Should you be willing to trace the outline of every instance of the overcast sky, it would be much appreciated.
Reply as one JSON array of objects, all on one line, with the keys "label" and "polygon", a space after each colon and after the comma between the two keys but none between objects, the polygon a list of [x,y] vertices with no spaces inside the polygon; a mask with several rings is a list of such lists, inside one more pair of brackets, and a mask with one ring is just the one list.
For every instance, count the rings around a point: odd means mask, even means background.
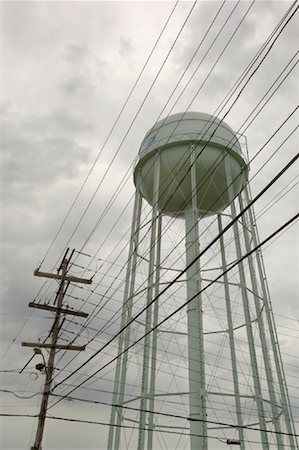
[{"label": "overcast sky", "polygon": [[[1,196],[2,283],[1,302],[2,370],[21,369],[30,358],[33,350],[21,348],[21,342],[45,338],[51,326],[49,315],[30,310],[27,304],[35,298],[44,281],[33,276],[33,271],[44,258],[55,235],[105,141],[117,117],[173,7],[175,2],[111,1],[72,2],[7,1],[1,3],[2,46],[1,51],[1,143],[2,151]],[[117,198],[84,248],[84,252],[93,256],[101,245],[99,258],[112,260],[110,253],[120,239],[119,249],[128,242],[131,219],[134,188],[131,167],[145,133],[155,122],[162,110],[164,116],[171,112],[190,110],[214,113],[224,97],[291,4],[287,1],[256,1],[207,81],[194,99],[196,93],[235,28],[250,5],[248,1],[241,1],[223,32],[178,101],[178,96],[235,4],[231,0],[225,4],[209,37],[200,50],[167,107],[163,108],[220,5],[218,1],[198,1],[178,40],[143,105],[142,104],[193,3],[181,1],[178,5],[161,39],[73,209],[42,265],[43,270],[53,271],[69,238],[71,248],[81,248],[125,175],[127,181]],[[263,252],[285,367],[291,398],[296,408],[293,413],[299,420],[298,386],[295,375],[298,368],[298,260],[298,226],[294,225]],[[244,121],[298,49],[298,13],[285,29],[225,120],[235,130],[239,130]],[[250,158],[254,155],[298,104],[298,68],[295,68],[246,132]],[[283,188],[291,190],[258,220],[260,238],[264,238],[298,211],[298,165],[292,167],[255,207],[258,216]],[[106,448],[107,427],[61,423],[48,420],[43,449],[76,448]],[[28,448],[32,445],[36,420],[2,418],[2,448]],[[251,183],[253,196],[298,152],[298,132],[296,132]],[[41,391],[42,377],[34,378],[36,357],[24,374],[2,373],[2,388],[29,395]],[[75,403],[51,410],[51,414],[109,422],[109,408]],[[24,401],[6,393],[1,393],[1,401],[3,413],[37,414],[40,395]],[[250,176],[254,174],[299,122],[297,111],[252,165]],[[72,232],[108,167],[107,174],[77,230]],[[57,285],[51,284],[48,290],[43,290],[40,298],[51,300]],[[106,240],[109,231],[127,203],[127,207],[118,224]],[[93,352],[94,346],[79,357],[83,360]],[[96,385],[111,389],[112,385],[103,381]],[[98,270],[100,262],[94,261],[90,270]],[[127,253],[125,249],[118,262],[124,263]],[[80,260],[85,267],[89,261],[87,257]],[[110,163],[117,151],[116,157],[110,170]],[[109,263],[101,269],[108,270]]]}]

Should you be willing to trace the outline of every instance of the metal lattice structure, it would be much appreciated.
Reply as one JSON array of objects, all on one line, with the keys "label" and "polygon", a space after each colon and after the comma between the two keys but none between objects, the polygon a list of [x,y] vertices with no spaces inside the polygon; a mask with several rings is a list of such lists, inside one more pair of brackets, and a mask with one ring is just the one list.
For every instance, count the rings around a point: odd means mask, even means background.
[{"label": "metal lattice structure", "polygon": [[200,113],[187,113],[173,115],[155,125],[147,134],[141,146],[138,163],[134,175],[136,189],[127,272],[118,351],[108,445],[109,450],[132,448],[152,450],[157,448],[201,450],[223,448],[223,444],[235,443],[243,450],[248,448],[277,449],[298,448],[294,435],[294,428],[261,251],[257,249],[259,240],[248,180],[246,145],[226,124],[215,117]]}]

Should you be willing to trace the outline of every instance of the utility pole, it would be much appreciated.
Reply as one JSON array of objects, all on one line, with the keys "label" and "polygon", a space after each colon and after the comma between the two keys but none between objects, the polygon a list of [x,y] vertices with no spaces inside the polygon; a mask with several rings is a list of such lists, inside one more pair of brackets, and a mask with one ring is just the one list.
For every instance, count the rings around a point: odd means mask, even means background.
[{"label": "utility pole", "polygon": [[[38,269],[34,271],[34,275],[37,276],[60,280],[60,285],[56,296],[57,302],[57,306],[53,306],[31,303],[29,303],[29,307],[34,307],[39,309],[43,309],[55,312],[54,322],[50,332],[51,339],[51,343],[22,342],[22,346],[37,348],[50,348],[49,355],[45,370],[46,373],[38,421],[38,425],[34,444],[31,448],[31,450],[42,450],[41,446],[42,442],[48,403],[54,371],[55,355],[57,349],[63,349],[81,351],[85,350],[85,346],[62,345],[57,343],[59,333],[62,323],[60,320],[62,314],[69,314],[84,317],[89,315],[80,311],[74,311],[67,308],[63,308],[63,300],[69,283],[71,282],[87,284],[91,284],[92,280],[75,277],[67,274],[69,262],[72,256],[74,251],[73,251],[68,261],[66,258],[69,249],[67,249],[60,266],[57,274],[41,272]],[[68,282],[65,290],[65,282]]]}]

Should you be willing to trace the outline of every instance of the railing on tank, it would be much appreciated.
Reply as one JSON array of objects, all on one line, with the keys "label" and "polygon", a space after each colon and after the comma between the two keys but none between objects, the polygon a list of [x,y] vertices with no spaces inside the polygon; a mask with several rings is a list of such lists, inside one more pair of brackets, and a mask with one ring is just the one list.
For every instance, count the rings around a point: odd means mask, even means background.
[{"label": "railing on tank", "polygon": [[[203,142],[207,144],[211,141],[212,144],[223,144],[224,147],[230,148],[234,151],[242,156],[246,163],[248,163],[249,159],[247,143],[247,139],[246,136],[237,132],[235,133],[236,139],[231,139],[230,141],[214,133],[206,133],[202,136],[198,133],[180,133],[169,136],[164,137],[158,140],[155,139],[155,135],[149,135],[145,141],[141,145],[139,152],[139,159],[146,155],[150,154],[152,150],[156,150],[167,145],[180,142]],[[238,142],[240,146],[240,150],[236,144],[234,143]],[[212,138],[216,138],[218,141],[212,141]]]}]

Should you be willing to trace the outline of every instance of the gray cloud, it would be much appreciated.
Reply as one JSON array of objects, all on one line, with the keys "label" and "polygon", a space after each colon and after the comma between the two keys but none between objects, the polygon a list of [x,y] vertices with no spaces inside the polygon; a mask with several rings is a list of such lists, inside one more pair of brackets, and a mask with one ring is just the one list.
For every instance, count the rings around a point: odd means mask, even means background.
[{"label": "gray cloud", "polygon": [[94,91],[99,88],[99,86],[103,79],[105,72],[105,62],[100,60],[87,45],[81,45],[75,42],[70,42],[65,48],[62,56],[65,61],[65,75],[63,80],[60,85],[62,90],[70,97],[74,97],[85,98],[83,97],[94,95]]},{"label": "gray cloud", "polygon": [[85,132],[92,127],[90,123],[83,123],[81,119],[65,115],[61,112],[42,117],[34,116],[23,116],[12,113],[5,115],[5,129],[3,139],[5,160],[4,161],[4,183],[9,186],[8,195],[12,194],[15,189],[36,189],[41,188],[43,184],[58,180],[62,177],[67,180],[78,174],[78,169],[81,164],[85,165],[89,163],[92,151],[79,143],[77,139],[71,139],[72,132],[76,133],[80,127]]},{"label": "gray cloud", "polygon": [[122,38],[120,41],[120,47],[119,51],[121,56],[130,56],[132,53],[133,49],[132,45],[132,41],[129,39]]}]

